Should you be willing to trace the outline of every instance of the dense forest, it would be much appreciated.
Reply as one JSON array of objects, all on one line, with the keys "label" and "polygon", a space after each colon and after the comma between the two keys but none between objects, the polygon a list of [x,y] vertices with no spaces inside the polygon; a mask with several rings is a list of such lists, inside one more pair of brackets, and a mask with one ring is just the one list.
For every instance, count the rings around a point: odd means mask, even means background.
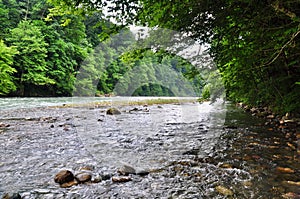
[{"label": "dense forest", "polygon": [[[171,75],[170,73],[158,72],[159,68],[157,66],[162,64],[181,74],[183,79],[189,82],[195,92],[193,96],[199,96],[204,83],[200,74],[196,73],[191,76],[190,72],[195,70],[193,66],[179,56],[173,55],[161,50],[155,53],[148,49],[144,49],[139,52],[122,50],[135,43],[135,36],[126,28],[122,28],[114,41],[108,41],[106,30],[116,26],[107,20],[98,12],[82,15],[74,13],[49,13],[56,9],[51,3],[44,0],[0,0],[0,18],[1,22],[0,41],[0,95],[5,96],[66,96],[77,95],[100,96],[106,94],[124,95],[165,96],[191,96],[175,80],[172,85],[165,86],[157,74],[164,75]],[[139,68],[135,71],[142,80],[137,88],[129,93],[128,86],[136,84],[138,80],[129,76],[129,72],[134,68]],[[122,84],[118,90],[115,89],[117,83]]]},{"label": "dense forest", "polygon": [[[156,28],[158,27],[183,32],[198,42],[209,46],[208,51],[219,71],[226,89],[227,98],[233,101],[242,102],[255,106],[266,106],[278,112],[300,112],[300,61],[299,57],[300,47],[299,43],[300,23],[300,1],[288,0],[284,1],[278,0],[273,1],[225,0],[218,1],[196,0],[172,1],[127,0],[123,1],[117,0],[100,1],[78,0],[51,0],[47,1],[28,0],[24,1],[2,0],[0,6],[1,31],[0,36],[0,65],[1,69],[0,80],[0,94],[6,96],[29,96],[36,95],[67,96],[73,94],[75,80],[81,63],[88,59],[90,64],[103,62],[106,68],[105,73],[90,72],[95,75],[88,81],[100,79],[95,91],[98,95],[113,92],[117,83],[129,81],[125,74],[137,64],[146,70],[150,70],[143,79],[151,79],[151,72],[158,67],[146,63],[165,63],[178,72],[194,86],[197,94],[201,94],[201,89],[205,86],[205,96],[209,91],[206,80],[210,74],[206,74],[206,78],[191,66],[188,61],[161,49],[154,52],[151,48],[119,55],[118,49],[111,48],[110,44],[102,46],[100,50],[95,47],[112,35],[119,33],[130,25],[136,25]],[[157,80],[140,87],[134,91],[134,95],[174,95],[173,88],[166,88]],[[105,52],[103,60],[98,56],[93,60],[94,51]],[[135,36],[125,33],[129,43],[134,40]],[[107,56],[113,57],[113,63],[105,63]],[[125,90],[119,93],[128,94]]]}]

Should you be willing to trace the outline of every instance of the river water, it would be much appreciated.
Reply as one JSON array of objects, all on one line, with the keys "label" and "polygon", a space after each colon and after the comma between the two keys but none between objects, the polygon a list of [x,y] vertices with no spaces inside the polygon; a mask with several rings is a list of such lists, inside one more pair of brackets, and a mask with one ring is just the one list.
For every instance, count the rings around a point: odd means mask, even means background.
[{"label": "river water", "polygon": [[[229,103],[218,102],[211,104],[207,102],[201,104],[197,103],[183,103],[179,97],[177,103],[158,105],[129,105],[133,101],[149,100],[149,98],[76,98],[0,98],[0,123],[4,127],[0,127],[0,199],[4,193],[18,193],[25,199],[44,198],[229,198],[299,198],[300,188],[299,163],[296,151],[297,140],[293,137],[274,130],[267,126],[262,125],[265,121],[251,116]],[[76,173],[80,167],[93,167],[93,176],[102,176],[103,180],[98,183],[81,184],[68,188],[61,188],[53,180],[56,173],[62,169],[68,169]],[[132,181],[124,183],[115,183],[111,180],[110,176],[118,176],[117,169],[125,164],[131,166],[138,170],[151,171],[147,176],[131,175]],[[111,106],[117,107],[123,114],[117,115],[107,115],[106,110]],[[67,106],[71,104],[89,104],[86,106]],[[110,102],[109,106],[102,102]]]}]

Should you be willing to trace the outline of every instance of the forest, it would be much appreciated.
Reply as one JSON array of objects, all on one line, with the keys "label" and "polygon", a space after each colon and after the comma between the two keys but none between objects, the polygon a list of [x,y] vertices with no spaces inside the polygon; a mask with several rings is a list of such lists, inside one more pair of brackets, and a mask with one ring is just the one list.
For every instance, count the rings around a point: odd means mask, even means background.
[{"label": "forest", "polygon": [[[126,73],[139,64],[139,73],[144,75],[139,77],[147,82],[134,91],[131,95],[147,95],[168,96],[177,95],[172,91],[180,89],[175,82],[167,88],[153,73],[161,64],[167,65],[182,76],[196,90],[196,96],[208,96],[210,92],[207,79],[214,73],[201,74],[193,64],[179,56],[168,52],[164,49],[142,49],[120,54],[121,49],[135,40],[134,36],[128,30],[130,25],[142,26],[152,28],[163,28],[183,32],[201,44],[209,46],[207,52],[213,60],[222,78],[222,83],[225,87],[227,99],[237,102],[241,102],[254,106],[264,106],[280,113],[300,113],[300,61],[299,57],[300,47],[299,43],[300,23],[300,1],[288,0],[284,1],[278,0],[271,1],[227,0],[214,1],[200,0],[169,1],[129,0],[122,1],[118,0],[99,1],[79,0],[0,0],[0,7],[1,30],[0,35],[0,96],[70,96],[75,93],[74,86],[83,89],[78,92],[84,95],[101,95],[113,93],[117,83],[133,84],[133,78],[126,78]],[[101,44],[117,33],[127,40],[120,45],[109,43]],[[76,79],[81,73],[80,66],[87,61],[91,66],[87,67],[89,78],[78,78],[82,81]],[[90,89],[84,89],[87,79],[92,86],[96,80],[96,88]],[[179,95],[188,95],[183,88]],[[129,95],[125,91],[121,91],[117,94]],[[94,91],[86,94],[85,90]],[[169,74],[163,71],[163,75]]]},{"label": "forest", "polygon": [[[175,82],[167,88],[152,74],[158,69],[155,64],[163,63],[179,73],[193,85],[198,96],[204,83],[199,73],[189,77],[190,72],[194,66],[178,56],[169,54],[161,50],[155,53],[150,50],[145,49],[141,52],[131,52],[120,54],[119,51],[135,41],[134,35],[125,27],[119,34],[119,39],[127,40],[116,44],[111,42],[98,46],[103,40],[104,30],[114,25],[97,12],[86,15],[62,13],[56,14],[49,17],[51,9],[55,9],[53,4],[44,0],[28,0],[24,1],[14,0],[1,0],[1,7],[0,62],[1,66],[0,95],[5,96],[70,96],[74,94],[94,96],[100,96],[106,94],[156,96],[174,96],[177,90],[183,97],[185,93]],[[122,79],[123,84],[133,84],[135,80],[131,78],[124,79],[123,76],[136,65],[140,65],[138,73],[143,74],[141,86],[131,93],[126,93],[126,90],[114,93],[114,86]],[[96,89],[90,88],[95,85]]]}]

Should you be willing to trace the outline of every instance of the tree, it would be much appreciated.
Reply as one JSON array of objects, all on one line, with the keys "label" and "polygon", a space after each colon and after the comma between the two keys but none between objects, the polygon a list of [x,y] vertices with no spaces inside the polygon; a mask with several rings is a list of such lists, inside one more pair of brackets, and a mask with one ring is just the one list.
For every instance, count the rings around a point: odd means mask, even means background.
[{"label": "tree", "polygon": [[12,66],[13,64],[13,57],[18,53],[16,49],[13,47],[7,47],[1,39],[0,42],[0,95],[3,95],[7,94],[16,89],[16,86],[14,82],[13,74],[18,71],[16,71]]},{"label": "tree", "polygon": [[21,21],[18,25],[18,27],[11,30],[10,37],[7,38],[8,43],[12,46],[16,46],[16,47],[19,52],[18,56],[14,56],[14,66],[17,71],[16,79],[18,79],[18,83],[19,93],[21,96],[30,95],[33,89],[31,86],[37,87],[50,85],[55,83],[55,81],[47,76],[47,64],[45,60],[47,56],[47,45],[41,32],[40,28],[29,21]]}]

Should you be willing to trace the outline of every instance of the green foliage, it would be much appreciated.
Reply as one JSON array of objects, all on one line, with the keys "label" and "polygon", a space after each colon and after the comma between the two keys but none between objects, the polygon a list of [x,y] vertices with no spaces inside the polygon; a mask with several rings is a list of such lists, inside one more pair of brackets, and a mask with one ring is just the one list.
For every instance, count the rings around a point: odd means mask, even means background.
[{"label": "green foliage", "polygon": [[14,61],[14,67],[18,70],[17,76],[20,86],[21,84],[20,93],[23,96],[27,90],[32,85],[38,86],[52,84],[56,83],[52,79],[47,76],[47,64],[45,60],[47,56],[47,45],[41,32],[40,28],[35,25],[29,21],[21,21],[18,25],[18,27],[11,30],[11,35],[7,39],[9,44],[16,47],[19,52],[18,56],[15,56]]},{"label": "green foliage", "polygon": [[0,41],[0,95],[4,95],[10,92],[15,90],[16,88],[14,81],[13,74],[18,71],[16,71],[12,66],[13,64],[13,56],[17,54],[18,53],[16,49],[12,47],[7,47],[1,39]]}]

